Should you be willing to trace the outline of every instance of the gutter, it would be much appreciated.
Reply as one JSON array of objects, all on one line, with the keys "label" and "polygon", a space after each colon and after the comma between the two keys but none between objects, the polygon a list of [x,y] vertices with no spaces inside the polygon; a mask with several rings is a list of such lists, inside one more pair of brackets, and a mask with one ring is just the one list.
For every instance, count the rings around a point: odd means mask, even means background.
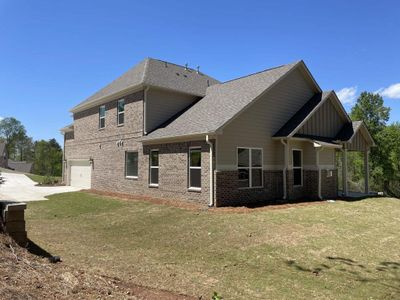
[{"label": "gutter", "polygon": [[209,186],[210,184],[209,191],[210,189],[209,201],[209,205],[207,206],[211,207],[215,206],[214,201],[214,195],[213,197],[214,192],[214,188],[213,171],[213,143],[209,140],[209,136],[207,133],[206,138],[206,143],[210,146],[209,155],[209,172],[210,181]]},{"label": "gutter", "polygon": [[286,175],[288,167],[288,141],[283,139],[280,139],[281,142],[284,146],[284,159],[283,178],[283,199],[286,200],[287,198],[287,177]]}]

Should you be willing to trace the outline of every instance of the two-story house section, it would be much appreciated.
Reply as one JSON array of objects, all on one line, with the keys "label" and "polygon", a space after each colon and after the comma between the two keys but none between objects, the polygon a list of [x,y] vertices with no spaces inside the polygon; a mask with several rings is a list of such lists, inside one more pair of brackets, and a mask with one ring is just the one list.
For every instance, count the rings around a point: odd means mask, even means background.
[{"label": "two-story house section", "polygon": [[[210,205],[239,205],[275,199],[317,198],[336,197],[338,193],[338,171],[336,167],[336,152],[342,153],[343,164],[347,164],[347,151],[362,151],[365,155],[366,180],[368,177],[368,151],[374,143],[363,122],[352,122],[333,91],[323,92],[302,60],[294,63],[266,70],[222,83],[196,70],[164,61],[148,58],[72,109],[74,123],[61,130],[64,135],[64,154],[63,179],[66,184],[89,189],[188,201],[195,201]],[[347,168],[343,168],[343,194],[347,193]],[[365,189],[368,193],[368,179]]]}]

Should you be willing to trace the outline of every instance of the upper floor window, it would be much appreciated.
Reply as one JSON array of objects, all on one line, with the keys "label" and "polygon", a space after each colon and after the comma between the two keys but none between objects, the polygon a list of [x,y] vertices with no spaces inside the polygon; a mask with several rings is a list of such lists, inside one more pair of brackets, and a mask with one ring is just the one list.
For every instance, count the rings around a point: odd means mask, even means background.
[{"label": "upper floor window", "polygon": [[99,127],[100,129],[105,128],[105,119],[106,109],[105,105],[103,105],[99,107]]},{"label": "upper floor window", "polygon": [[189,153],[189,188],[196,189],[200,189],[201,187],[201,149],[199,148],[190,148]]},{"label": "upper floor window", "polygon": [[157,150],[151,150],[150,153],[150,159],[149,182],[151,186],[158,186],[159,182],[159,151]]},{"label": "upper floor window", "polygon": [[303,184],[303,164],[302,159],[303,161],[302,154],[302,150],[295,150],[295,148],[292,152],[293,164],[293,185],[296,186],[302,186]]},{"label": "upper floor window", "polygon": [[237,166],[239,174],[239,188],[248,188],[263,187],[262,157],[262,149],[252,148],[237,148]]},{"label": "upper floor window", "polygon": [[123,99],[119,99],[117,103],[117,125],[119,126],[124,124],[124,112],[125,100]]}]

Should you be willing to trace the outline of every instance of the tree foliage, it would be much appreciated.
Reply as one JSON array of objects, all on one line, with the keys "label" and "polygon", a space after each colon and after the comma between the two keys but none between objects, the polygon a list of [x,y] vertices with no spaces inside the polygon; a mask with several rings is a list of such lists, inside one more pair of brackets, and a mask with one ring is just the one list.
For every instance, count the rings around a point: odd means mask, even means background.
[{"label": "tree foliage", "polygon": [[51,176],[61,176],[62,170],[62,150],[56,139],[52,139],[48,141],[42,140],[36,141],[34,147],[34,172],[35,174]]},{"label": "tree foliage", "polygon": [[[362,120],[368,128],[377,146],[371,149],[370,162],[370,170],[371,184],[372,188],[385,192],[394,196],[400,196],[400,188],[399,184],[400,176],[400,123],[395,123],[387,126],[390,115],[390,108],[385,106],[383,99],[380,95],[367,92],[362,92],[355,105],[352,109],[350,115],[353,120]],[[351,175],[353,179],[358,179],[362,178],[362,157],[359,155],[355,155],[350,163],[354,165]]]},{"label": "tree foliage", "polygon": [[27,138],[26,132],[25,128],[20,121],[12,117],[1,119],[0,124],[0,136],[7,144],[6,148],[7,154],[9,158],[16,159],[17,155],[18,145],[23,143]]}]

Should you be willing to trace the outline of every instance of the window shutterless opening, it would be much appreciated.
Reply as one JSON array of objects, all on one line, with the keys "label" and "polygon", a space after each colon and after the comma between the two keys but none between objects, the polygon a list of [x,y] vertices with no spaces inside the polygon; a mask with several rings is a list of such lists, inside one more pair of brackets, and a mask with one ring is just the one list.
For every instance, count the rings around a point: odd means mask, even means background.
[{"label": "window shutterless opening", "polygon": [[189,190],[200,190],[201,188],[201,148],[190,148],[189,151],[189,175],[188,173],[189,181]]},{"label": "window shutterless opening", "polygon": [[117,103],[117,125],[120,126],[124,124],[124,112],[125,100],[123,99],[119,99]]},{"label": "window shutterless opening", "polygon": [[106,109],[105,105],[103,105],[99,107],[99,129],[105,128],[105,119]]},{"label": "window shutterless opening", "polygon": [[263,153],[262,149],[256,148],[246,148],[242,147],[237,149],[237,162],[238,176],[239,188],[256,188],[263,187],[263,173],[262,169]]},{"label": "window shutterless opening", "polygon": [[303,185],[303,164],[302,159],[303,161],[302,154],[302,150],[294,149],[292,150],[293,168],[293,186],[298,187]]},{"label": "window shutterless opening", "polygon": [[151,150],[150,153],[150,158],[149,177],[149,182],[150,186],[158,186],[159,182],[159,151],[157,150]]},{"label": "window shutterless opening", "polygon": [[138,152],[132,151],[128,151],[126,152],[125,153],[125,177],[128,178],[138,178]]}]

